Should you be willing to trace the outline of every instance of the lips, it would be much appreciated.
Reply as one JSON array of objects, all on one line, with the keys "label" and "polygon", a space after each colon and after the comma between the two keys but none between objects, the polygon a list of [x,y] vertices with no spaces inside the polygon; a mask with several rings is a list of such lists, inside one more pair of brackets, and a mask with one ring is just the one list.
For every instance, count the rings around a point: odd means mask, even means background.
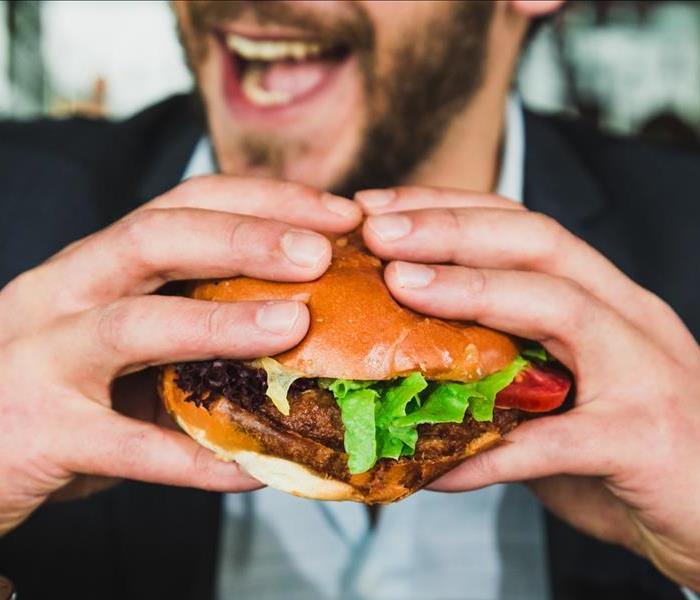
[{"label": "lips", "polygon": [[347,47],[329,45],[313,39],[269,39],[245,36],[235,33],[228,32],[218,35],[225,56],[224,73],[224,92],[233,111],[239,113],[262,112],[266,114],[283,111],[292,107],[307,103],[330,86],[352,55]]}]

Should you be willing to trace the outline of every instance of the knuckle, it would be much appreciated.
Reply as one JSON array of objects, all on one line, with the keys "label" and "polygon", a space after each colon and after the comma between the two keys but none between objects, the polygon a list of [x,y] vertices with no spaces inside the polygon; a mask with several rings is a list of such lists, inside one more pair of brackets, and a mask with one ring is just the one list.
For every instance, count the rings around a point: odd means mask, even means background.
[{"label": "knuckle", "polygon": [[230,228],[227,244],[233,260],[231,268],[238,272],[241,268],[245,256],[253,258],[253,255],[261,255],[266,256],[270,253],[262,251],[266,246],[262,241],[262,236],[255,234],[255,226],[252,220],[244,218],[237,218]]},{"label": "knuckle", "polygon": [[499,461],[496,460],[494,449],[487,449],[470,458],[470,463],[483,477],[492,481],[499,481],[502,477],[502,470]]},{"label": "knuckle", "polygon": [[463,268],[462,273],[462,286],[465,294],[470,298],[477,299],[484,296],[486,293],[488,284],[486,274],[482,269],[474,268]]},{"label": "knuckle", "polygon": [[284,199],[293,199],[297,201],[304,200],[317,200],[320,196],[319,192],[313,188],[302,184],[289,181],[283,181],[275,184],[275,188],[270,189],[270,192]]},{"label": "knuckle", "polygon": [[142,264],[150,266],[154,259],[152,255],[154,246],[153,241],[158,231],[162,229],[166,221],[166,211],[158,209],[146,209],[132,214],[120,221],[119,235],[131,260],[137,260]]},{"label": "knuckle", "polygon": [[228,237],[228,246],[234,258],[238,258],[246,249],[250,247],[250,242],[252,237],[251,225],[251,221],[243,218],[237,218],[232,224]]},{"label": "knuckle", "polygon": [[211,451],[198,444],[194,449],[192,457],[192,468],[194,472],[200,472],[206,469],[208,465],[209,459],[208,453]]},{"label": "knuckle", "polygon": [[119,300],[104,308],[102,308],[98,317],[96,329],[96,334],[99,344],[113,352],[119,354],[123,354],[130,350],[133,331],[133,322],[138,319],[136,312],[135,302],[127,300]]},{"label": "knuckle", "polygon": [[210,345],[214,342],[223,338],[227,329],[230,327],[230,321],[226,317],[224,305],[219,303],[212,303],[207,308],[204,314],[195,328],[192,338],[193,342],[199,347],[206,345]]},{"label": "knuckle", "polygon": [[444,209],[445,216],[448,222],[447,224],[451,232],[457,235],[461,235],[467,224],[466,220],[462,211],[454,208]]},{"label": "knuckle", "polygon": [[228,239],[228,247],[234,261],[233,268],[237,270],[241,268],[243,261],[262,261],[266,262],[274,260],[279,254],[278,245],[280,235],[285,226],[275,222],[254,217],[236,217],[231,227]]},{"label": "knuckle", "polygon": [[546,265],[551,264],[562,250],[562,243],[567,232],[555,219],[542,213],[528,213],[528,217],[533,223],[529,226],[532,232],[528,238],[536,242],[531,246],[531,254],[529,258],[530,267],[541,268]]},{"label": "knuckle", "polygon": [[464,211],[454,208],[444,209],[444,216],[446,220],[445,227],[445,232],[448,232],[450,242],[448,245],[448,255],[447,260],[450,262],[460,262],[460,257],[463,239],[464,239],[469,224]]},{"label": "knuckle", "polygon": [[583,286],[571,280],[563,280],[558,283],[559,289],[556,295],[558,302],[553,303],[554,311],[554,323],[560,331],[573,333],[580,332],[592,322],[597,303],[595,299],[587,293]]},{"label": "knuckle", "polygon": [[198,198],[211,192],[221,178],[221,176],[211,175],[201,175],[197,176],[191,177],[179,184],[174,191],[180,196],[190,198],[196,201]]},{"label": "knuckle", "polygon": [[637,286],[637,290],[641,296],[643,304],[647,309],[649,313],[655,313],[674,320],[677,318],[677,314],[670,305],[666,301],[656,294],[649,290],[640,286]]},{"label": "knuckle", "polygon": [[114,450],[119,458],[118,461],[125,465],[131,465],[138,466],[144,464],[145,446],[149,438],[154,435],[158,435],[157,429],[155,432],[143,430],[126,432],[121,434],[115,443]]},{"label": "knuckle", "polygon": [[18,275],[0,290],[0,304],[21,304],[23,300],[28,294],[36,292],[39,276],[37,268],[33,268]]},{"label": "knuckle", "polygon": [[392,189],[394,196],[394,203],[398,206],[411,201],[418,197],[421,191],[423,196],[428,196],[432,191],[428,189],[419,189],[413,186],[404,185],[400,185],[393,188]]}]

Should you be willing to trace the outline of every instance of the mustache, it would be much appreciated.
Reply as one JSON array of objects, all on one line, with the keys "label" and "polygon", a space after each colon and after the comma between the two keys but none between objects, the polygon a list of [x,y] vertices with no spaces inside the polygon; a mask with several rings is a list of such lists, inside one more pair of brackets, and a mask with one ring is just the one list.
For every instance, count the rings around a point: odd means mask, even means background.
[{"label": "mustache", "polygon": [[252,15],[260,25],[276,25],[292,27],[325,45],[346,47],[361,51],[372,51],[375,44],[374,28],[370,18],[362,5],[355,1],[343,3],[342,14],[332,17],[322,16],[316,11],[297,6],[290,2],[281,0],[266,0],[261,1],[249,0],[203,0],[187,3],[192,28],[200,34],[216,30],[227,22],[233,21],[247,14]]}]

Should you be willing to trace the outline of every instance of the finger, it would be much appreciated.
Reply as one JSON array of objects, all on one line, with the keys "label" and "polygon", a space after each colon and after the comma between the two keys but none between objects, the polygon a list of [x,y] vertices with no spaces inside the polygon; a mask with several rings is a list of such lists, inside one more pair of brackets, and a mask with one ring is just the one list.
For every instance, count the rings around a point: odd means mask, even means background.
[{"label": "finger", "polygon": [[7,321],[7,331],[19,326],[37,328],[51,318],[115,300],[123,296],[151,292],[169,280],[242,275],[284,281],[313,280],[324,272],[331,260],[331,244],[325,236],[277,222],[199,209],[145,210],[126,218],[19,278],[6,295],[7,301],[0,312]]},{"label": "finger", "polygon": [[383,258],[430,263],[452,263],[468,266],[496,269],[529,270],[572,279],[611,306],[622,305],[634,300],[639,288],[599,253],[548,217],[537,213],[499,209],[472,208],[447,210],[422,210],[406,213],[368,217],[363,231],[369,248]]},{"label": "finger", "polygon": [[283,281],[300,281],[314,279],[322,274],[330,262],[332,252],[330,243],[325,236],[311,231],[296,229],[280,222],[199,209],[144,210],[115,224],[51,267],[54,277],[71,274],[76,296],[80,293],[89,303],[101,303],[129,294],[150,292],[167,281],[196,278],[210,278],[239,275]]},{"label": "finger", "polygon": [[673,354],[678,354],[678,348],[694,349],[695,342],[676,314],[655,296],[631,280],[594,249],[549,218],[536,213],[499,209],[470,208],[445,210],[423,210],[406,213],[371,216],[365,221],[364,234],[368,247],[381,258],[419,262],[442,263],[450,262],[474,267],[536,271],[573,280],[601,301],[607,304]]},{"label": "finger", "polygon": [[292,225],[326,232],[345,233],[358,226],[362,217],[362,209],[350,200],[300,184],[268,179],[244,178],[221,175],[190,178],[170,191],[144,205],[142,209],[188,207],[235,213],[282,221]]},{"label": "finger", "polygon": [[[392,294],[403,304],[419,312],[449,319],[475,321],[487,326],[542,343],[578,376],[610,372],[617,377],[621,369],[629,367],[628,360],[653,360],[652,356],[641,356],[649,344],[628,323],[578,285],[568,280],[539,273],[495,270],[450,266],[431,266],[400,262],[392,262],[385,269],[385,280]],[[616,348],[636,348],[633,344],[637,344],[634,358],[624,352],[604,351]]]},{"label": "finger", "polygon": [[[41,346],[51,357],[46,360],[75,382],[92,381],[98,389],[116,376],[152,365],[217,357],[241,359],[275,355],[297,344],[308,330],[309,316],[306,306],[301,302],[285,301],[219,303],[175,297],[144,296],[124,300],[64,319],[53,327]],[[52,349],[70,347],[72,351],[64,357],[51,355]],[[87,389],[82,391],[94,397]]]},{"label": "finger", "polygon": [[[481,488],[492,484],[530,480],[561,474],[588,476],[610,476],[619,471],[620,467],[615,452],[615,437],[604,437],[610,426],[603,421],[576,409],[563,415],[543,417],[523,423],[505,437],[504,443],[468,459],[432,484],[430,488],[443,491],[463,491]],[[607,444],[601,444],[601,439],[607,439]]]},{"label": "finger", "polygon": [[431,208],[472,208],[476,207],[510,209],[524,211],[525,207],[521,203],[493,194],[466,192],[462,190],[443,188],[433,188],[414,186],[403,186],[393,188],[365,190],[356,193],[354,198],[359,203],[366,214],[371,215]]},{"label": "finger", "polygon": [[94,404],[73,416],[74,424],[73,431],[81,431],[78,440],[73,433],[57,435],[55,452],[62,467],[74,473],[130,479],[162,484],[192,487],[208,490],[226,492],[251,490],[260,487],[260,483],[243,472],[237,464],[224,462],[216,457],[214,453],[200,445],[183,433],[163,429],[155,425],[130,419],[112,412],[107,408]]}]

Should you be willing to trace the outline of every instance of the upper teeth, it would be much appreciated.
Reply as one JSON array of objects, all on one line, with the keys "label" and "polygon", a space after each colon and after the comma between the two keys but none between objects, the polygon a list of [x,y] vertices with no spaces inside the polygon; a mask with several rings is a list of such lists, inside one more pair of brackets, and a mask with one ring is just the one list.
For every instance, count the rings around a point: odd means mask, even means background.
[{"label": "upper teeth", "polygon": [[225,38],[226,46],[246,60],[269,61],[288,59],[300,60],[320,55],[323,49],[322,45],[316,42],[272,40],[256,40],[229,33]]}]

